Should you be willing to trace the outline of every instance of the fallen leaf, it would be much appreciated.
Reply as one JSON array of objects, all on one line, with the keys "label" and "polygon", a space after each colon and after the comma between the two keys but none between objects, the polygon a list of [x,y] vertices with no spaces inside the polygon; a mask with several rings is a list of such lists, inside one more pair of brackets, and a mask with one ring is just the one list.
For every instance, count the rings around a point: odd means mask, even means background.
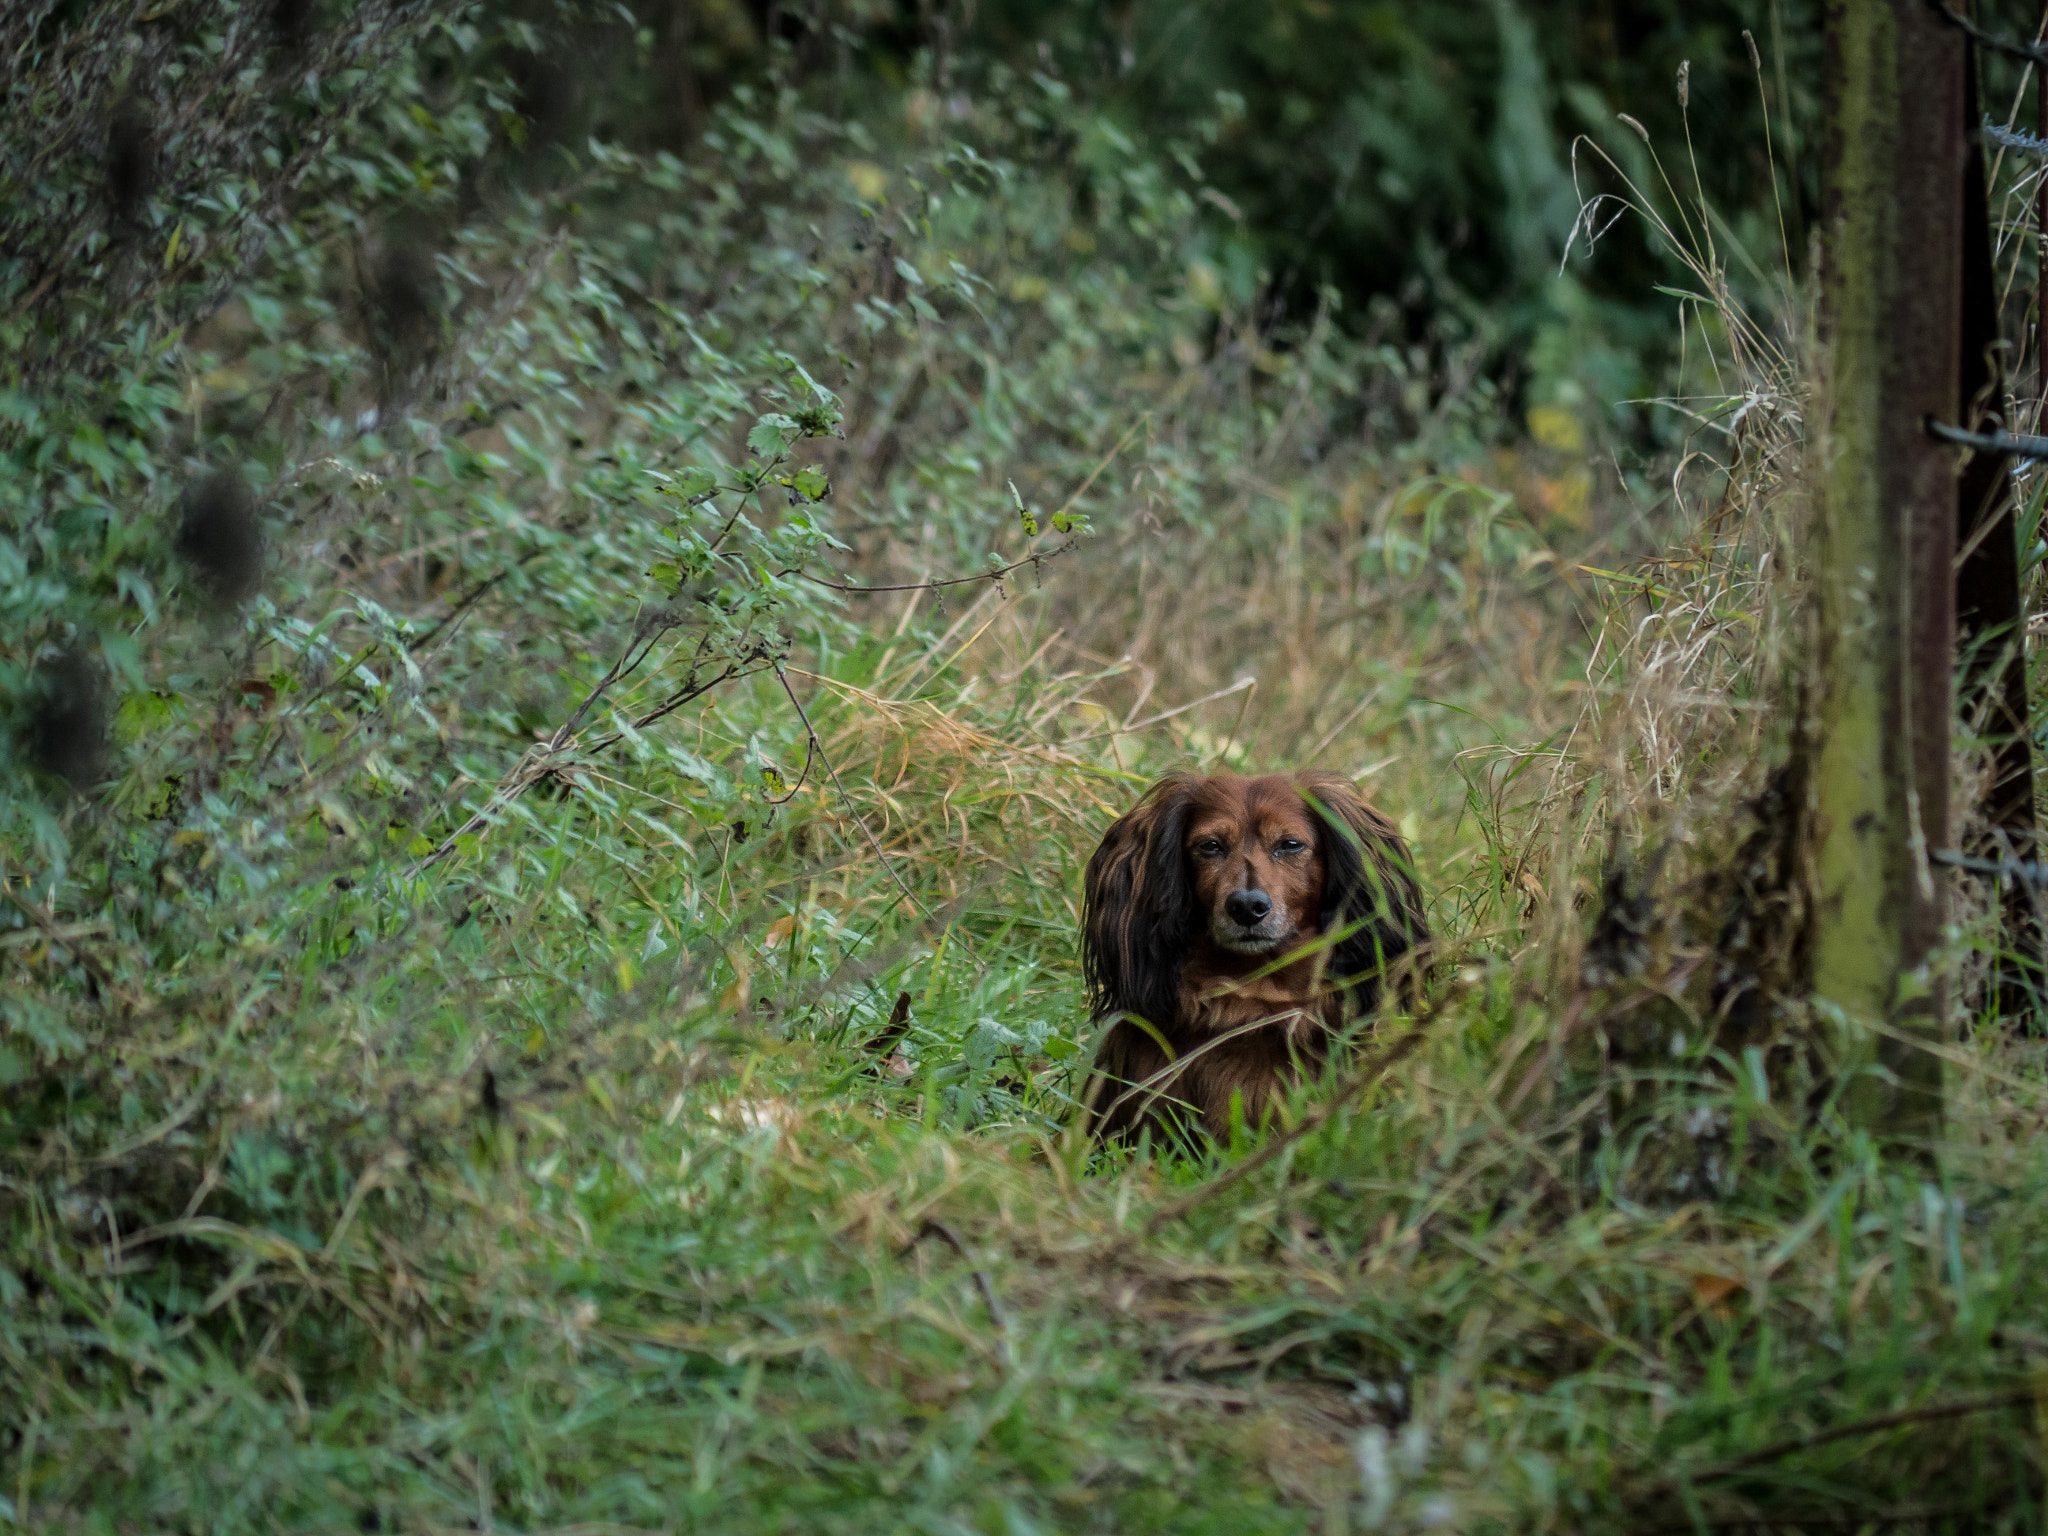
[{"label": "fallen leaf", "polygon": [[1713,1272],[1698,1271],[1692,1273],[1689,1278],[1691,1295],[1696,1305],[1718,1317],[1726,1318],[1732,1311],[1727,1299],[1744,1288],[1743,1281]]}]

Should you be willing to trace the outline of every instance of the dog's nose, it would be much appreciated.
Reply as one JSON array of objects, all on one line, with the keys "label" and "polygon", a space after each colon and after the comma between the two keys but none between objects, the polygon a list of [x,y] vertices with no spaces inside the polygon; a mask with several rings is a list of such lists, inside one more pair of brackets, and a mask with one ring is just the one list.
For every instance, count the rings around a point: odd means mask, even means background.
[{"label": "dog's nose", "polygon": [[1224,902],[1225,912],[1233,921],[1244,927],[1251,927],[1262,921],[1270,912],[1272,905],[1270,898],[1262,891],[1253,889],[1231,893]]}]

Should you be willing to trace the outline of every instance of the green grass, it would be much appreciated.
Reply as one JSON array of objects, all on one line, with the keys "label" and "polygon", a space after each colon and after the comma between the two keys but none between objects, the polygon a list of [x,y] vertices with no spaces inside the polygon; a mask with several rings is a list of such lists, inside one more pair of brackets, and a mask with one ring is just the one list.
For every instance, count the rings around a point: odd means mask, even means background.
[{"label": "green grass", "polygon": [[[5,1494],[15,1520],[36,1529],[991,1530],[1645,1529],[1758,1512],[1944,1509],[1949,1530],[2038,1522],[2031,1378],[2040,1349],[2043,1163],[2026,1130],[2040,1109],[2032,1047],[1962,1046],[1940,1169],[1891,1161],[1801,1106],[1763,1056],[1628,1061],[1615,1022],[1604,1068],[1571,1041],[1532,1095],[1513,1094],[1560,1020],[1644,1005],[1640,979],[1555,999],[1542,947],[1460,921],[1456,865],[1490,858],[1451,793],[1387,801],[1416,815],[1458,958],[1416,1056],[1239,1183],[1201,1193],[1250,1143],[1192,1162],[1096,1158],[1064,1134],[1085,1030],[1073,957],[1073,900],[1091,830],[1176,743],[1142,735],[1096,761],[1026,744],[1019,723],[1061,686],[989,662],[933,677],[899,644],[918,702],[896,704],[873,645],[840,657],[810,706],[842,781],[929,916],[913,916],[828,785],[812,786],[742,844],[674,810],[636,818],[639,802],[688,794],[654,758],[529,796],[469,854],[414,881],[311,883],[222,969],[156,974],[117,1061],[41,1112],[52,1127],[130,1116],[114,1085],[153,1071],[172,1110],[9,1177],[13,1232],[1,1348],[14,1384]],[[1857,1420],[1986,1398],[2006,1404],[1738,1464],[1746,1453]],[[776,706],[768,692],[725,699],[688,748],[712,763],[742,749],[735,715]],[[913,1023],[894,1071],[866,1052],[901,989]],[[1020,651],[1039,629],[1023,604],[1008,619]]]},{"label": "green grass", "polygon": [[[0,672],[9,772],[0,820],[0,1519],[33,1531],[1341,1532],[2039,1528],[2048,1211],[2041,1044],[1970,1024],[1991,929],[1959,903],[1944,1139],[1879,1149],[1843,1122],[1855,1028],[1815,1018],[1793,983],[1798,889],[1774,858],[1771,786],[1797,672],[1804,359],[1726,295],[1675,395],[1746,393],[1745,437],[1725,467],[1601,441],[1598,420],[1525,437],[1450,330],[1414,346],[1354,340],[1328,318],[1279,332],[1193,282],[1201,190],[1043,81],[994,81],[953,139],[820,118],[800,99],[739,98],[702,165],[620,155],[555,186],[495,155],[488,66],[440,55],[441,87],[400,48],[378,66],[364,153],[337,147],[226,309],[183,327],[105,277],[65,298],[78,331],[21,329],[0,412]],[[1414,842],[1445,953],[1422,1016],[1392,1019],[1228,1148],[1098,1152],[1070,1133],[1092,1043],[1075,954],[1080,869],[1105,826],[1161,771],[1188,765],[1352,772]],[[206,468],[226,463],[260,491],[271,562],[264,594],[231,615],[205,612],[170,532]],[[438,227],[445,302],[418,357],[381,335],[351,230]],[[100,678],[111,739],[95,774],[51,775],[57,679]],[[672,493],[804,467],[833,493]],[[816,413],[812,436],[742,450],[784,408]],[[457,195],[480,156],[495,201],[480,215]]]}]

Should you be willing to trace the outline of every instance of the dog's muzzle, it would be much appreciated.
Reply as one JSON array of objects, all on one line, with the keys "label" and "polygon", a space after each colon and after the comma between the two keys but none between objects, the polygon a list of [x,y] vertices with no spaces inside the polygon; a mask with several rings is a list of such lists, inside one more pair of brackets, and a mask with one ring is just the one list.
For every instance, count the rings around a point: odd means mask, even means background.
[{"label": "dog's muzzle", "polygon": [[1287,936],[1289,925],[1285,912],[1276,907],[1266,892],[1254,889],[1233,892],[1224,899],[1222,912],[1211,920],[1211,937],[1220,948],[1239,954],[1258,954],[1271,950]]}]

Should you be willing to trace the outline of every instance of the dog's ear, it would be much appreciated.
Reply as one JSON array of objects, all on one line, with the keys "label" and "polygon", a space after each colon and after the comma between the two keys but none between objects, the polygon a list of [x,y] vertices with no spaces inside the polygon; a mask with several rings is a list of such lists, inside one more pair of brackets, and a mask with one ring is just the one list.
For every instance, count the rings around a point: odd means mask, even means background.
[{"label": "dog's ear", "polygon": [[1113,823],[1087,865],[1084,889],[1082,960],[1093,1016],[1129,1013],[1161,1027],[1170,1024],[1177,1012],[1182,964],[1192,931],[1194,904],[1182,843],[1196,780],[1180,775],[1153,785],[1137,807]]},{"label": "dog's ear", "polygon": [[1422,896],[1410,852],[1391,821],[1365,801],[1351,781],[1333,773],[1306,772],[1296,775],[1295,783],[1323,828],[1324,885],[1322,930],[1346,935],[1333,946],[1329,968],[1332,979],[1349,990],[1352,1009],[1369,1012],[1377,1003],[1387,977],[1406,971],[1393,962],[1429,939]]}]

